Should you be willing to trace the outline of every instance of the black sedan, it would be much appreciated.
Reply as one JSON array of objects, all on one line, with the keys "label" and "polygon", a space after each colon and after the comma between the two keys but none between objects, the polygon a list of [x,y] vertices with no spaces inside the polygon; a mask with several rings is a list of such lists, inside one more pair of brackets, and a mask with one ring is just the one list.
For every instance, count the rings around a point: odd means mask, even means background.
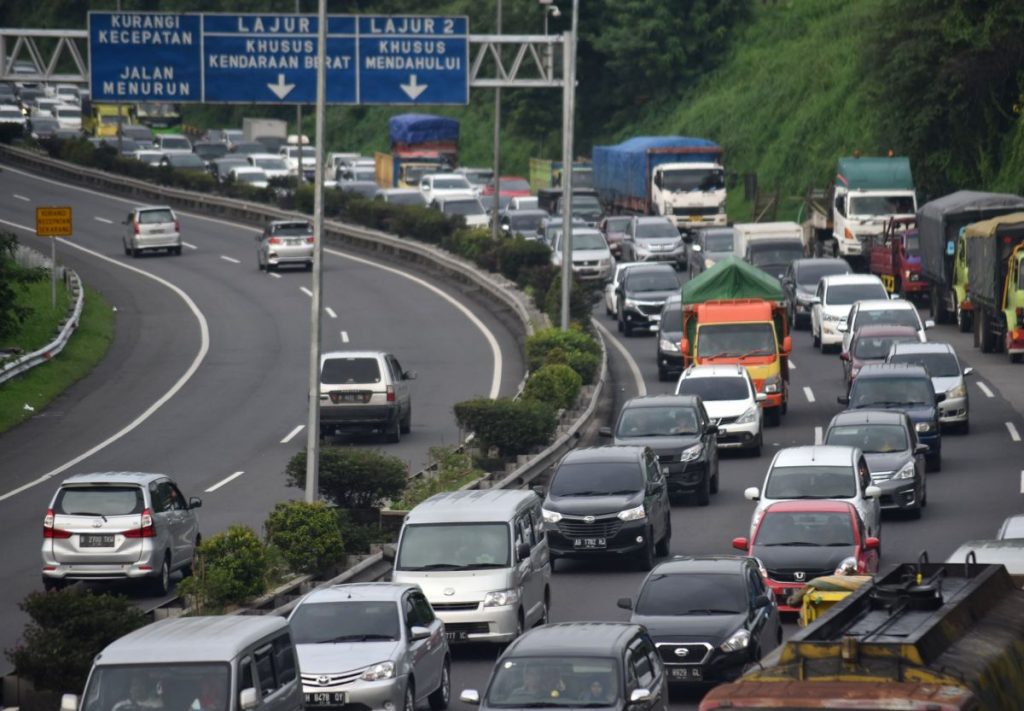
[{"label": "black sedan", "polygon": [[824,276],[853,273],[849,263],[840,258],[806,258],[793,260],[781,280],[787,311],[793,329],[810,325],[811,300],[815,293],[819,280]]},{"label": "black sedan", "polygon": [[773,596],[765,586],[756,559],[744,556],[704,556],[698,557],[678,557],[660,564],[649,573],[642,584],[635,603],[631,598],[619,599],[618,606],[632,611],[630,621],[647,627],[666,669],[669,684],[720,683],[735,680],[748,664],[758,661],[781,643],[782,636],[779,612]]}]

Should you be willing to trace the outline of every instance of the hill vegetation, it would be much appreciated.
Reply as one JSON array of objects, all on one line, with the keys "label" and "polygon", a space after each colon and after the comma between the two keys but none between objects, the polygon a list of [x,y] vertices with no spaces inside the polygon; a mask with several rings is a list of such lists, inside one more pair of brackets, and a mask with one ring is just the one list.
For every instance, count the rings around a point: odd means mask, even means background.
[{"label": "hill vegetation", "polygon": [[[730,172],[757,174],[761,184],[794,196],[829,181],[837,156],[853,153],[909,155],[924,199],[963,187],[1024,192],[1024,125],[1020,116],[1024,85],[1024,3],[1013,0],[695,0],[584,0],[581,5],[576,153],[586,156],[594,144],[612,142],[637,134],[677,133],[710,137],[723,145]],[[503,172],[524,174],[529,156],[559,157],[561,97],[555,90],[507,90],[503,99]],[[474,34],[495,31],[494,5],[471,0],[379,0],[329,1],[331,13],[467,14]],[[386,120],[395,108],[331,107],[327,118],[330,149],[386,150]],[[87,9],[113,9],[113,2],[40,0],[34,3],[3,3],[0,26],[84,27]],[[473,90],[471,106],[437,110],[462,119],[462,161],[467,164],[490,164],[493,105],[491,90]],[[294,0],[122,0],[125,10],[293,12]],[[186,119],[195,125],[238,125],[243,115],[274,114],[294,121],[293,108],[211,107],[187,108]],[[536,2],[504,3],[503,33],[541,33],[543,8]],[[562,17],[551,19],[550,32],[565,31],[571,11],[569,0],[558,0]],[[312,134],[314,116],[305,111],[304,130]],[[301,0],[303,12],[315,12],[313,0]]]}]

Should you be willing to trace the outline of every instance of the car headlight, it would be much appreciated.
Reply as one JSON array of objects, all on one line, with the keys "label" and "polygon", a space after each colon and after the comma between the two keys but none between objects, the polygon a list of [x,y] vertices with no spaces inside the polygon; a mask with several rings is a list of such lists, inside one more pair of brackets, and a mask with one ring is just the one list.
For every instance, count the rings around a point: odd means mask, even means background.
[{"label": "car headlight", "polygon": [[723,642],[719,647],[722,652],[733,652],[745,650],[749,645],[751,637],[749,631],[745,629],[741,629],[734,633]]},{"label": "car headlight", "polygon": [[776,393],[780,392],[781,386],[781,376],[777,374],[766,378],[764,385],[764,393]]},{"label": "car headlight", "polygon": [[624,305],[626,308],[637,309],[638,305],[636,301],[627,297],[624,301]]},{"label": "car headlight", "polygon": [[612,260],[609,258],[601,258],[599,261],[599,266],[603,267],[607,267],[611,266]]},{"label": "car headlight", "polygon": [[500,607],[518,604],[519,600],[519,594],[517,590],[513,589],[489,592],[484,596],[483,607]]},{"label": "car headlight", "polygon": [[726,206],[725,202],[723,202],[718,205],[718,213],[723,215],[726,211]]},{"label": "car headlight", "polygon": [[925,433],[930,432],[934,429],[932,423],[928,422],[915,423],[915,430],[919,433]]},{"label": "car headlight", "polygon": [[737,418],[735,422],[738,424],[750,424],[756,422],[758,418],[758,413],[759,407],[755,404],[744,412],[742,415]]},{"label": "car headlight", "polygon": [[695,461],[701,454],[703,449],[703,445],[698,443],[684,450],[681,454],[681,461],[684,462]]},{"label": "car headlight", "polygon": [[650,244],[643,242],[636,242],[636,249],[638,253],[646,253],[650,251]]},{"label": "car headlight", "polygon": [[389,679],[395,677],[395,664],[390,661],[385,661],[370,666],[361,674],[360,679],[367,681],[375,681]]},{"label": "car headlight", "polygon": [[558,523],[562,518],[562,514],[558,512],[545,509],[542,509],[542,515],[544,523]]},{"label": "car headlight", "polygon": [[858,564],[855,557],[850,556],[844,559],[837,567],[834,572],[835,575],[852,575],[858,573]]},{"label": "car headlight", "polygon": [[946,399],[957,398],[961,398],[966,396],[966,389],[965,384],[961,382],[960,384],[952,388],[946,392]]},{"label": "car headlight", "polygon": [[892,477],[892,479],[910,479],[914,478],[916,470],[914,461],[910,461],[903,465]]},{"label": "car headlight", "polygon": [[659,348],[661,351],[672,352],[679,352],[680,348],[679,342],[675,342],[667,338],[659,338]]},{"label": "car headlight", "polygon": [[618,518],[623,521],[634,521],[646,519],[646,512],[642,504],[635,507],[621,511],[618,515]]}]

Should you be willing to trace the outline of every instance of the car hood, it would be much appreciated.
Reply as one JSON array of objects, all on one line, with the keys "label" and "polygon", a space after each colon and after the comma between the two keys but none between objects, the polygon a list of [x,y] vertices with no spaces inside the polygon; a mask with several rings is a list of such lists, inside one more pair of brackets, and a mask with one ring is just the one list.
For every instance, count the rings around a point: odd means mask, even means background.
[{"label": "car hood", "polygon": [[477,570],[421,571],[395,570],[392,575],[393,582],[417,583],[423,591],[428,600],[433,603],[448,602],[466,602],[481,601],[486,593],[508,588],[508,569],[485,568]]},{"label": "car hood", "polygon": [[639,491],[633,494],[604,496],[548,496],[544,503],[544,508],[564,514],[577,516],[592,515],[598,516],[612,514],[641,505],[644,499],[644,493]]},{"label": "car hood", "polygon": [[796,295],[800,297],[808,298],[814,295],[816,290],[816,284],[810,284],[804,285],[797,283],[795,289]]},{"label": "car hood", "polygon": [[375,663],[392,659],[399,644],[397,640],[383,641],[349,642],[334,644],[327,643],[317,644],[296,644],[300,668],[304,674],[337,674],[359,669]]},{"label": "car hood", "polygon": [[573,249],[572,256],[574,262],[597,260],[609,258],[609,253],[607,249],[585,249],[587,250]]},{"label": "car hood", "polygon": [[700,436],[696,434],[689,434],[685,435],[671,435],[644,437],[622,437],[616,436],[613,441],[615,446],[640,446],[649,447],[660,456],[667,455],[679,455],[682,450],[700,442]]},{"label": "car hood", "polygon": [[755,545],[750,554],[760,560],[766,569],[782,569],[805,568],[809,570],[815,570],[836,569],[844,559],[855,555],[854,545],[833,547],[817,546],[761,546]]},{"label": "car hood", "polygon": [[664,302],[670,296],[679,293],[679,289],[675,289],[667,291],[647,291],[637,292],[625,291],[626,298],[644,302]]},{"label": "car hood", "polygon": [[865,453],[865,457],[869,470],[872,474],[880,472],[894,472],[900,469],[904,464],[913,459],[912,454],[907,450],[902,451],[883,453]]},{"label": "car hood", "polygon": [[632,615],[630,622],[644,625],[656,642],[678,641],[676,642],[707,641],[716,646],[743,625],[746,618],[746,613],[737,613],[733,614],[701,614],[666,616],[652,616],[637,614]]},{"label": "car hood", "polygon": [[851,306],[850,304],[842,305],[835,305],[821,304],[821,309],[824,314],[833,317],[845,318],[849,313]]},{"label": "car hood", "polygon": [[728,417],[738,417],[744,413],[752,404],[749,400],[722,400],[720,401],[704,401],[704,405],[708,415],[711,419],[716,419]]},{"label": "car hood", "polygon": [[944,393],[951,389],[959,384],[961,379],[960,376],[949,376],[945,377],[933,377],[932,379],[933,387],[936,393]]}]

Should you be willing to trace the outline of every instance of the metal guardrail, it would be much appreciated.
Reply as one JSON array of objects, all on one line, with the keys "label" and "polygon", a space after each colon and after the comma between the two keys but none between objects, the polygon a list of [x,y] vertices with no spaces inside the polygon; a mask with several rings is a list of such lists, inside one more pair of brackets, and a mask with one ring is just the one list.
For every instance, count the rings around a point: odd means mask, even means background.
[{"label": "metal guardrail", "polygon": [[[84,303],[84,291],[80,279],[74,271],[67,271],[70,286],[75,302],[70,314],[64,323],[58,335],[55,340],[35,351],[0,366],[0,385],[10,379],[50,360],[64,349],[78,324]],[[51,264],[51,269],[56,267]]]}]

